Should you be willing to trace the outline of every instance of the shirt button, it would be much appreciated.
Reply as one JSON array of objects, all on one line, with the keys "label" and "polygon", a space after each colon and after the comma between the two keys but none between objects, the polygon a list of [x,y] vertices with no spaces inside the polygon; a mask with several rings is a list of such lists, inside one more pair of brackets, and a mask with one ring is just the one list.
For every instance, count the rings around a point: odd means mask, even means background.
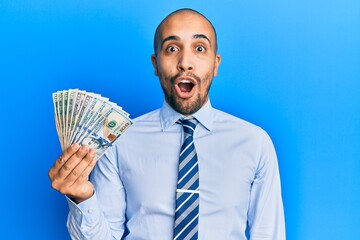
[{"label": "shirt button", "polygon": [[93,213],[93,209],[89,209],[86,211],[90,214],[92,214]]}]

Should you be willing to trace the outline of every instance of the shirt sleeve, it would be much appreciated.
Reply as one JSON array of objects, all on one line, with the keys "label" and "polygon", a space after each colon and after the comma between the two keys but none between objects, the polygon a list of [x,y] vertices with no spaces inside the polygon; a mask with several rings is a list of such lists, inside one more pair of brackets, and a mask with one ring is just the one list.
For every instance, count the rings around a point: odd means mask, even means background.
[{"label": "shirt sleeve", "polygon": [[98,161],[90,177],[90,181],[94,184],[95,191],[94,195],[89,199],[78,204],[75,204],[71,199],[67,198],[69,210],[67,225],[69,233],[72,239],[79,239],[110,240],[121,239],[124,232],[125,214],[126,203],[125,202],[125,194],[123,186],[118,174],[118,169],[116,155],[113,149],[109,149]]},{"label": "shirt sleeve", "polygon": [[285,226],[283,206],[281,194],[281,189],[279,172],[277,158],[274,147],[269,136],[262,130],[260,139],[259,160],[254,180],[252,184],[250,196],[250,202],[248,214],[248,221],[250,237],[251,240],[285,240]]}]

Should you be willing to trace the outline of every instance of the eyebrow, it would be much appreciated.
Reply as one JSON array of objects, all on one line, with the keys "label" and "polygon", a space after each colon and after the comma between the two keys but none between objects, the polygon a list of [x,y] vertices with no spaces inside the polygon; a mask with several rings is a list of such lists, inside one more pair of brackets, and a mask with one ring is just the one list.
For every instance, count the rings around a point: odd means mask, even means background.
[{"label": "eyebrow", "polygon": [[[173,40],[180,40],[180,38],[179,37],[175,35],[170,35],[172,36],[169,36],[162,40],[160,47],[161,49],[162,47],[165,43],[165,42]],[[204,39],[208,41],[211,46],[211,42],[210,40],[206,35],[202,34],[195,34],[194,36],[193,34],[193,39]]]},{"label": "eyebrow", "polygon": [[211,41],[210,40],[206,35],[202,34],[196,34],[192,37],[195,39],[206,39],[210,44],[211,46]]},{"label": "eyebrow", "polygon": [[162,40],[160,47],[161,49],[162,47],[163,46],[165,42],[173,40],[179,40],[180,38],[178,36],[172,35],[170,36],[169,36]]}]

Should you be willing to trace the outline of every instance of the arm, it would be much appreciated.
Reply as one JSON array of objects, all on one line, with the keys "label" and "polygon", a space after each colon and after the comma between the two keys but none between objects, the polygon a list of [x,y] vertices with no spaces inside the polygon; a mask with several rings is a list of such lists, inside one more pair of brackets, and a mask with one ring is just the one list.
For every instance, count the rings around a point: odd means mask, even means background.
[{"label": "arm", "polygon": [[264,240],[285,240],[285,227],[283,207],[281,193],[280,179],[276,154],[272,143],[268,135],[263,131],[260,138],[260,153],[258,166],[252,186],[251,190],[249,211],[248,212],[248,221],[250,237],[251,240],[255,240],[259,239]]}]

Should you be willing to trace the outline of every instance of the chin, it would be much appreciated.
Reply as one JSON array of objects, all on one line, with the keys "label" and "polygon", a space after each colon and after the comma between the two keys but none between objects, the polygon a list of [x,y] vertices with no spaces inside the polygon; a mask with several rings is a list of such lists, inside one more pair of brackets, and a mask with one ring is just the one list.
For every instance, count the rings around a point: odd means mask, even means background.
[{"label": "chin", "polygon": [[198,98],[194,100],[190,100],[176,99],[172,98],[167,101],[172,108],[178,112],[184,115],[191,115],[198,111],[202,106],[203,105],[201,100],[202,99]]}]

